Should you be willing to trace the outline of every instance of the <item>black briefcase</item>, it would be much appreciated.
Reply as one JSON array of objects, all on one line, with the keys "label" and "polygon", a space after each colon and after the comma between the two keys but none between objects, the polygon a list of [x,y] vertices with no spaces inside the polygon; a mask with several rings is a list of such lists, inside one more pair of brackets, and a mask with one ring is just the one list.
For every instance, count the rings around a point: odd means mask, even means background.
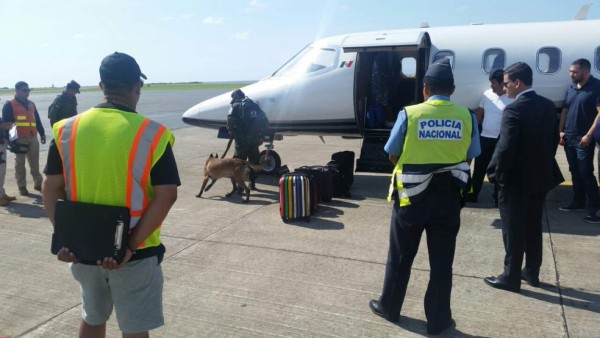
[{"label": "black briefcase", "polygon": [[130,210],[126,207],[109,206],[89,203],[58,200],[56,204],[55,213],[55,227],[52,239],[51,252],[56,255],[62,247],[67,247],[83,264],[96,264],[96,262],[110,256],[121,263],[126,253],[130,221]]}]

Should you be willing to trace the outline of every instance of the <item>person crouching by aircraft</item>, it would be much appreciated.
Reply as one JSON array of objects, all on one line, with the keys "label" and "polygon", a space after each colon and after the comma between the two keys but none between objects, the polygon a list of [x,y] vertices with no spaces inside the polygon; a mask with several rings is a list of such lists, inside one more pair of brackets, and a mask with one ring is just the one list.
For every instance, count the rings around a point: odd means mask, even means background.
[{"label": "person crouching by aircraft", "polygon": [[[475,160],[473,176],[470,185],[472,185],[472,192],[466,195],[465,202],[477,203],[479,194],[481,190],[484,177],[499,137],[502,114],[505,106],[515,101],[507,96],[503,85],[503,69],[498,69],[489,74],[490,89],[486,90],[480,101],[478,108],[476,112],[478,123],[482,128],[480,135],[481,153]],[[498,204],[498,185],[494,183],[494,191],[493,196],[496,207]],[[467,187],[467,191],[471,190]]]},{"label": "person crouching by aircraft", "polygon": [[[259,106],[244,94],[242,90],[238,89],[232,92],[231,108],[227,118],[227,127],[229,134],[235,139],[235,149],[234,158],[238,158],[243,160],[247,160],[253,164],[259,164],[260,160],[260,156],[259,147],[262,143],[265,135],[268,129],[268,120],[265,114]],[[255,183],[258,173],[251,171],[249,175],[250,177],[250,189],[255,190]]]},{"label": "person crouching by aircraft", "polygon": [[424,302],[428,334],[434,335],[439,334],[454,325],[450,305],[452,282],[452,269],[457,236],[460,225],[460,212],[462,205],[462,191],[466,185],[470,172],[469,161],[480,153],[479,136],[475,116],[466,108],[455,105],[449,100],[455,89],[452,69],[447,58],[440,62],[431,65],[425,74],[423,92],[426,102],[416,105],[408,106],[400,112],[385,147],[391,162],[395,164],[388,200],[393,200],[389,248],[382,294],[378,300],[371,300],[368,305],[373,312],[391,322],[398,322],[409,280],[413,261],[417,253],[422,233],[426,231],[431,270],[429,282]]}]

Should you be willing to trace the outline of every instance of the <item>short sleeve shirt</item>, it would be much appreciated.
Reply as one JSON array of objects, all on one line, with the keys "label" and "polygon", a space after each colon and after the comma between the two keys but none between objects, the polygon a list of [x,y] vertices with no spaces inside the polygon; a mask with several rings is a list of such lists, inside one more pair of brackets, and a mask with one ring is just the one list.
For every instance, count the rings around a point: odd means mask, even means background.
[{"label": "short sleeve shirt", "polygon": [[583,87],[577,88],[576,84],[570,85],[567,91],[563,107],[568,109],[564,133],[573,136],[582,136],[587,134],[593,123],[598,112],[597,108],[600,107],[600,80],[591,76]]},{"label": "short sleeve shirt", "polygon": [[503,111],[506,106],[515,100],[509,98],[506,94],[499,96],[490,89],[484,93],[478,106],[484,110],[484,115],[482,125],[482,130],[480,135],[483,137],[495,139],[499,137],[502,115]]},{"label": "short sleeve shirt", "polygon": [[[152,168],[150,174],[152,185],[175,185],[180,186],[181,184],[175,159],[171,146],[168,144],[163,154],[157,162]],[[58,148],[53,139],[48,150],[47,163],[43,174],[50,175],[63,175],[63,165]],[[132,113],[136,113],[122,106],[115,105],[118,109]],[[99,105],[101,108],[103,105]]]}]

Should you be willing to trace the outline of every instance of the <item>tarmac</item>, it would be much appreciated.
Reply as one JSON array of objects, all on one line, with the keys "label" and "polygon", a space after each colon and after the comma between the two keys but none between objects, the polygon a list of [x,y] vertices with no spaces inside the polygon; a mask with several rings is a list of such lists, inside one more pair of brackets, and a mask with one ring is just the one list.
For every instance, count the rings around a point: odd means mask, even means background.
[{"label": "tarmac", "polygon": [[[424,236],[414,263],[400,322],[390,323],[372,313],[368,306],[369,300],[377,298],[381,292],[387,256],[391,205],[386,200],[390,175],[356,173],[351,197],[322,204],[309,223],[303,221],[283,222],[279,216],[278,185],[273,177],[261,175],[247,205],[240,194],[224,198],[231,187],[227,180],[220,181],[200,198],[195,197],[200,188],[203,164],[210,153],[222,153],[227,141],[215,138],[216,131],[190,127],[176,130],[175,152],[182,183],[177,201],[163,224],[162,239],[167,248],[167,256],[162,264],[165,282],[163,295],[165,326],[151,332],[153,337],[410,337],[427,336],[423,300],[429,276],[428,255]],[[520,294],[489,288],[482,278],[501,273],[504,255],[499,214],[492,201],[490,185],[485,184],[478,204],[468,204],[462,211],[453,274],[452,309],[456,327],[444,333],[441,337],[600,337],[600,225],[583,223],[584,213],[561,213],[557,208],[571,199],[571,186],[558,186],[548,195],[543,224],[544,258],[540,278],[543,286],[535,288],[523,283]],[[40,194],[32,190],[32,177],[28,176],[30,196],[18,196],[16,201],[0,209],[0,337],[75,337],[81,314],[81,301],[78,285],[72,277],[67,264],[58,261],[50,252],[52,228],[43,208]],[[360,140],[325,136],[324,143],[315,136],[293,136],[277,142],[275,149],[290,169],[303,165],[325,164],[335,151],[350,150],[360,154]],[[10,195],[17,195],[12,154],[9,159],[5,188]],[[113,315],[108,323],[107,337],[121,336]],[[560,148],[557,156],[564,175],[569,178],[563,152]],[[47,151],[41,153],[40,163],[45,163]]]}]

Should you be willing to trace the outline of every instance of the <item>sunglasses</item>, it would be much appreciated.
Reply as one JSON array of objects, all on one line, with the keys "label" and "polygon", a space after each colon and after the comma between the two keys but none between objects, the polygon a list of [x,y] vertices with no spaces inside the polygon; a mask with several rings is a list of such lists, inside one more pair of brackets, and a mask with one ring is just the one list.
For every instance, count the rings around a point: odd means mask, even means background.
[{"label": "sunglasses", "polygon": [[26,92],[31,92],[31,89],[27,88],[23,88],[25,89],[19,89],[19,91]]}]

